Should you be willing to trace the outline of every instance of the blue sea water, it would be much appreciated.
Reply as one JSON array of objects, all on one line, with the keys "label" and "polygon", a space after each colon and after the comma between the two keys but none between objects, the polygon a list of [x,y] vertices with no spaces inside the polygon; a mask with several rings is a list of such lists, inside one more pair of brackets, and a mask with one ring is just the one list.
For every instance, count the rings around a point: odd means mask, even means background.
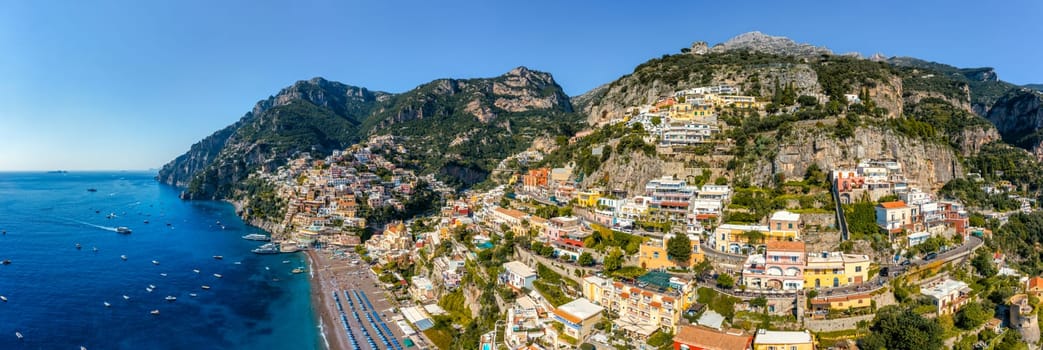
[{"label": "blue sea water", "polygon": [[[323,347],[309,293],[307,274],[292,275],[292,268],[306,265],[302,254],[256,255],[249,251],[261,243],[243,240],[240,236],[261,231],[242,222],[228,203],[209,201],[183,201],[178,198],[178,189],[158,183],[149,172],[76,172],[64,173],[0,173],[0,231],[0,259],[11,259],[10,265],[0,265],[0,294],[9,300],[0,304],[0,349],[136,349],[319,349]],[[126,236],[113,232],[116,226],[128,226],[134,232]],[[174,303],[163,300],[169,294],[178,298]],[[157,286],[153,293],[145,290],[150,284]],[[19,341],[14,332],[21,332],[25,338]],[[154,309],[161,310],[159,315],[149,314]],[[211,286],[210,290],[201,289],[202,284]]]}]

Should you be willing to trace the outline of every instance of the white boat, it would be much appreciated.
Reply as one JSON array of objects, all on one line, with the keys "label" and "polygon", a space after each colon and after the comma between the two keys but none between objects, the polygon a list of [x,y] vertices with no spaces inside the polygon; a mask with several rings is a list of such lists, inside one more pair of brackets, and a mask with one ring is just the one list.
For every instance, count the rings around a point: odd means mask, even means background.
[{"label": "white boat", "polygon": [[121,226],[116,228],[116,232],[120,234],[131,234],[132,232],[132,230],[127,227]]},{"label": "white boat", "polygon": [[166,277],[167,275],[167,273],[161,273],[159,274],[163,277]]},{"label": "white boat", "polygon": [[267,235],[256,233],[252,233],[254,234],[250,234],[242,236],[241,238],[246,240],[261,241],[269,241],[270,239]]},{"label": "white boat", "polygon": [[146,288],[146,291],[150,293],[154,291],[153,290],[152,288]]},{"label": "white boat", "polygon": [[157,260],[153,260],[152,263],[155,265],[159,265],[159,262]]},{"label": "white boat", "polygon": [[125,295],[123,295],[123,297],[125,300],[129,300],[130,299],[129,296]]},{"label": "white boat", "polygon": [[265,267],[266,271],[271,269],[267,266]]},{"label": "white boat", "polygon": [[152,310],[150,313],[150,314],[155,315],[159,315],[160,312],[157,308],[156,310]]},{"label": "white boat", "polygon": [[111,304],[110,303],[106,301],[107,302],[103,302],[103,303],[106,308],[111,307]]},{"label": "white boat", "polygon": [[0,296],[0,301],[5,302],[9,301],[8,300],[5,296]]},{"label": "white boat", "polygon": [[241,265],[241,261],[237,261],[233,263],[236,265]]},{"label": "white boat", "polygon": [[189,293],[190,297],[195,297],[198,295],[195,293]]},{"label": "white boat", "polygon": [[151,283],[148,287],[151,289],[155,289],[157,288],[153,285]]},{"label": "white boat", "polygon": [[212,257],[217,260],[222,260],[223,258],[224,257],[220,255],[216,255]]},{"label": "white boat", "polygon": [[207,285],[202,285],[201,288],[205,290],[209,290],[211,287]]},{"label": "white boat", "polygon": [[127,260],[127,259],[126,255],[121,255],[120,258],[125,261]]},{"label": "white boat", "polygon": [[176,301],[176,297],[172,296],[168,296],[164,298],[166,299],[164,300],[169,301]]},{"label": "white boat", "polygon": [[220,274],[215,273],[215,274],[212,275],[216,278],[220,278],[224,277]]},{"label": "white boat", "polygon": [[23,335],[19,332],[16,331],[15,333],[16,337],[20,340],[23,339]]},{"label": "white boat", "polygon": [[92,247],[92,251],[94,252],[98,252],[100,250],[96,247]]},{"label": "white boat", "polygon": [[284,264],[289,264],[290,262],[290,260],[285,260],[281,262]]},{"label": "white boat", "polygon": [[80,350],[86,350],[88,349],[84,346],[80,346]]}]

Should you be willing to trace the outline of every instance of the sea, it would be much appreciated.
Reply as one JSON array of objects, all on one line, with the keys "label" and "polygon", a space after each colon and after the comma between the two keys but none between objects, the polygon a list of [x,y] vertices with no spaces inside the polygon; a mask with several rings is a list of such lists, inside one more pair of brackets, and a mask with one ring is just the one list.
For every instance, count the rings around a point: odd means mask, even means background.
[{"label": "sea", "polygon": [[[10,264],[0,266],[0,294],[8,299],[0,304],[0,349],[148,349],[324,349],[316,313],[311,305],[308,273],[292,274],[291,269],[307,265],[303,254],[256,255],[249,251],[264,242],[242,240],[241,236],[264,231],[248,225],[235,215],[233,205],[218,201],[185,201],[178,198],[179,189],[157,182],[152,172],[0,172],[0,231],[0,260],[10,260]],[[130,227],[132,234],[115,233],[118,226]],[[166,296],[175,296],[177,301],[165,301]]]}]

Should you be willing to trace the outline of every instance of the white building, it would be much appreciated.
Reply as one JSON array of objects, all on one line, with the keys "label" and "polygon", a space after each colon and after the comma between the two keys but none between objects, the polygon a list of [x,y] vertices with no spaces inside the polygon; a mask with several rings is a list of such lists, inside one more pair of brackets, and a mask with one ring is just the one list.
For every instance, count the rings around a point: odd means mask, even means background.
[{"label": "white building", "polygon": [[531,290],[533,289],[533,283],[537,277],[536,272],[521,262],[515,261],[511,261],[504,264],[505,271],[501,276],[501,280],[508,285],[517,289],[527,288]]},{"label": "white building", "polygon": [[936,307],[938,315],[953,314],[961,307],[968,302],[971,290],[966,282],[959,281],[946,278],[921,288],[921,294],[928,296],[933,300]]}]

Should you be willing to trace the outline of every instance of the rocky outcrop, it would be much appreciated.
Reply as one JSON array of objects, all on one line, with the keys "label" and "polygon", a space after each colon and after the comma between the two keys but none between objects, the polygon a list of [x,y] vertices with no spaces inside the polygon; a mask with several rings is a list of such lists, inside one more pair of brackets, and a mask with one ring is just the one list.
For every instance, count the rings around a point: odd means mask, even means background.
[{"label": "rocky outcrop", "polygon": [[1040,108],[1043,103],[1043,92],[1022,88],[1009,92],[1001,97],[988,112],[987,119],[994,124],[1005,141],[1020,147],[1031,150],[1038,155],[1043,153],[1040,149],[1040,144],[1043,140],[1041,129],[1043,129],[1043,109]]},{"label": "rocky outcrop", "polygon": [[723,43],[715,45],[709,50],[712,52],[720,52],[734,50],[748,50],[787,56],[812,57],[823,55],[831,55],[834,53],[827,48],[815,46],[805,43],[798,43],[786,37],[768,35],[758,31],[754,31],[738,35],[728,40]]},{"label": "rocky outcrop", "polygon": [[560,108],[567,112],[572,112],[572,106],[567,95],[566,96],[550,74],[530,70],[525,67],[518,67],[497,79],[493,81],[491,89],[495,99],[493,104],[500,109],[510,112],[520,112],[534,110]]},{"label": "rocky outcrop", "polygon": [[938,189],[951,179],[962,176],[964,172],[959,159],[948,145],[927,142],[899,135],[892,131],[875,128],[858,128],[851,139],[840,139],[822,129],[794,127],[795,132],[780,145],[776,158],[771,162],[762,166],[759,175],[753,179],[770,179],[772,174],[781,173],[787,178],[802,178],[807,166],[816,162],[822,169],[831,169],[845,167],[854,167],[860,160],[881,159],[895,159],[902,165],[905,176],[909,179],[911,184],[926,189]]},{"label": "rocky outcrop", "polygon": [[622,190],[631,195],[638,195],[643,193],[645,184],[650,180],[664,176],[665,162],[658,157],[649,157],[639,152],[622,155],[614,153],[594,172],[583,180],[583,186],[593,186],[601,183],[605,188],[613,190]]}]

